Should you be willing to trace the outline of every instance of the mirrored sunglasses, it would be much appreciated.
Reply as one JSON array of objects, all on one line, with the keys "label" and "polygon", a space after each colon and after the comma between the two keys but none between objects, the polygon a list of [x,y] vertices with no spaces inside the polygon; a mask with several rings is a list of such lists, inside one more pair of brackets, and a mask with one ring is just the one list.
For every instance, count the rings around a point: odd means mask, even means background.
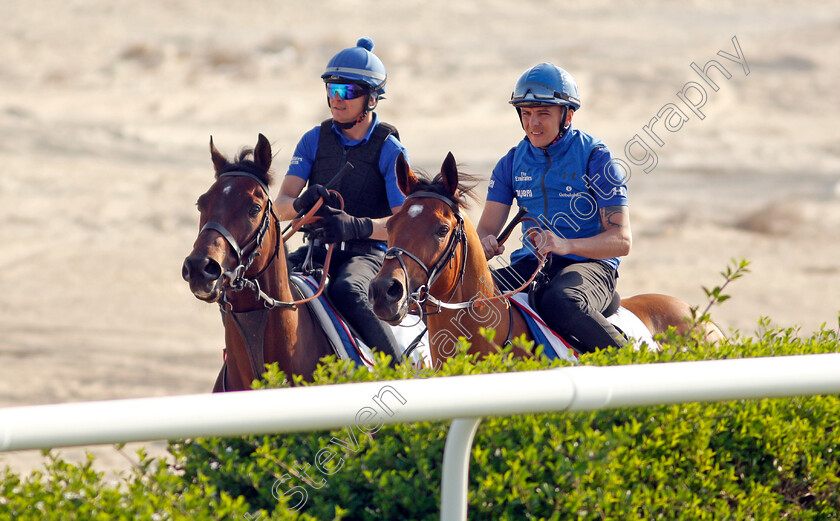
[{"label": "mirrored sunglasses", "polygon": [[337,95],[342,99],[346,100],[355,99],[367,94],[367,89],[358,85],[352,84],[326,83],[326,87],[329,98],[333,98]]}]

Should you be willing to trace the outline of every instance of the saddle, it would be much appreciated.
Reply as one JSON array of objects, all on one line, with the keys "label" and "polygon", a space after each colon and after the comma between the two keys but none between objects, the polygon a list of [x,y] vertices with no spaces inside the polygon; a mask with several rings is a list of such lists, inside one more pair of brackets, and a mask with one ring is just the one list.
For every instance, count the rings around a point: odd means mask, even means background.
[{"label": "saddle", "polygon": [[[539,310],[536,302],[539,295],[548,285],[550,281],[545,274],[540,273],[528,288],[527,297],[528,306],[533,310]],[[611,299],[609,303],[602,313],[607,318],[617,313],[621,305],[621,298],[618,292],[614,290]],[[577,353],[586,351],[582,343],[572,335],[568,335],[565,339]],[[623,336],[628,337],[619,327],[614,325]]]},{"label": "saddle", "polygon": [[[370,348],[364,342],[348,321],[343,318],[331,301],[325,291],[322,295],[306,304],[326,335],[337,357],[343,360],[352,360],[358,365],[372,368],[374,356]],[[390,326],[399,346],[400,354],[404,356],[406,352],[413,343],[417,344],[408,355],[408,360],[414,367],[419,369],[430,365],[429,337],[424,325],[420,322],[412,326]],[[305,298],[315,294],[319,284],[313,274],[290,273],[290,279]]]},{"label": "saddle", "polygon": [[[658,349],[658,345],[654,341],[646,326],[630,311],[621,307],[621,297],[617,291],[613,291],[610,302],[602,312],[605,318],[628,340],[637,340],[639,344],[646,344],[651,349]],[[541,273],[530,285],[527,292],[527,298],[514,299],[526,318],[533,332],[539,336],[546,337],[545,332],[537,334],[534,330],[540,328],[559,337],[543,320],[535,322],[533,318],[538,317],[536,301],[541,291],[545,289],[549,282],[549,278]],[[582,343],[572,335],[567,335],[562,338],[562,343],[578,353],[586,351]],[[565,358],[558,351],[557,355]],[[523,309],[527,303],[528,310]]]}]

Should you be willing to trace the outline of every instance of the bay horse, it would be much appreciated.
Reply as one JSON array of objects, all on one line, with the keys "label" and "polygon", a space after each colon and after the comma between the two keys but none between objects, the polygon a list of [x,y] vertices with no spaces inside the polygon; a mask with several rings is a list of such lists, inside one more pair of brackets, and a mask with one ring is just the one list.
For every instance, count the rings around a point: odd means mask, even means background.
[{"label": "bay horse", "polygon": [[295,374],[309,379],[321,358],[334,353],[325,334],[306,306],[296,306],[294,300],[303,298],[290,283],[280,222],[274,211],[268,189],[272,180],[271,170],[272,152],[268,140],[260,133],[255,149],[243,149],[236,161],[230,162],[216,149],[211,136],[210,149],[216,180],[197,202],[200,229],[192,250],[183,263],[182,273],[196,299],[219,304],[223,311],[225,336],[225,361],[213,388],[214,392],[250,389],[252,381],[262,375],[266,364],[276,362],[289,379]]},{"label": "bay horse", "polygon": [[[387,222],[389,252],[382,267],[371,283],[369,294],[374,311],[380,319],[390,323],[400,322],[412,306],[419,306],[421,314],[426,316],[430,336],[432,365],[437,368],[441,362],[454,355],[459,346],[458,337],[463,335],[471,344],[468,353],[490,354],[496,350],[494,343],[477,334],[480,327],[492,327],[496,332],[496,338],[518,338],[524,334],[529,341],[533,339],[525,319],[496,288],[477,233],[468,217],[461,212],[471,189],[460,186],[459,173],[453,155],[448,153],[440,172],[433,181],[418,179],[402,157],[397,162],[398,187],[408,196],[401,210]],[[621,300],[621,305],[639,318],[653,335],[664,333],[672,326],[679,335],[690,330],[691,307],[676,297],[660,294],[641,294]],[[712,323],[703,325],[706,340],[717,341],[723,338],[722,332]],[[532,355],[513,343],[513,354],[520,357]]]}]

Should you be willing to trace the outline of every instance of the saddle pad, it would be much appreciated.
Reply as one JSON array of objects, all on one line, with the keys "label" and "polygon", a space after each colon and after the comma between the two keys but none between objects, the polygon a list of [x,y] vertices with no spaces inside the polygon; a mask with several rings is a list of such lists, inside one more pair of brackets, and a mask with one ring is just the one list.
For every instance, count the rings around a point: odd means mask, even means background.
[{"label": "saddle pad", "polygon": [[[393,333],[397,341],[400,352],[403,357],[405,352],[418,337],[417,345],[409,355],[409,361],[416,370],[432,367],[430,346],[428,330],[425,325],[421,320],[417,319],[415,324],[411,325],[407,324],[406,325],[390,326]],[[408,324],[414,317],[413,316],[404,320]]]},{"label": "saddle pad", "polygon": [[578,363],[578,355],[570,345],[556,333],[550,329],[534,310],[528,305],[528,295],[525,293],[518,293],[509,300],[519,308],[537,344],[544,346],[544,354],[550,359],[560,358],[574,364]]},{"label": "saddle pad", "polygon": [[[511,299],[521,310],[538,344],[543,343],[546,355],[550,358],[558,357],[577,364],[577,353],[562,338],[549,328],[528,303],[528,297],[526,293],[518,293]],[[630,339],[634,349],[638,350],[643,345],[652,350],[658,350],[658,344],[654,341],[650,332],[641,320],[626,308],[620,307],[616,313],[606,317],[609,322],[619,329]],[[549,351],[549,344],[553,353]]]},{"label": "saddle pad", "polygon": [[[350,328],[322,294],[307,304],[320,324],[330,342],[337,357],[343,360],[352,360],[359,365],[363,365],[369,368],[373,366],[373,354],[370,348],[360,339],[351,334]],[[401,355],[409,346],[425,329],[424,323],[420,322],[412,326],[390,326],[398,343]],[[408,358],[415,368],[430,367],[430,354],[428,332],[426,331]],[[317,290],[319,283],[311,276],[294,273],[290,275],[291,281],[299,288],[305,297],[313,296]]]},{"label": "saddle pad", "polygon": [[638,350],[644,345],[648,350],[655,351],[659,351],[659,346],[654,340],[649,330],[641,320],[637,316],[624,307],[620,307],[615,313],[605,318],[623,333],[632,341],[633,349]]}]

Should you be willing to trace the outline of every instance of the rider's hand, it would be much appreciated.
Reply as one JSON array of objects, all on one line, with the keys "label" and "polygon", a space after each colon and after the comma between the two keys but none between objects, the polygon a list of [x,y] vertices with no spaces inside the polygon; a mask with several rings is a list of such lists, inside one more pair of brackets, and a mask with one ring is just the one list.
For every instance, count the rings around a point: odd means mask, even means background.
[{"label": "rider's hand", "polygon": [[537,252],[543,255],[548,255],[552,253],[559,255],[567,255],[572,253],[571,249],[571,245],[569,241],[555,234],[549,230],[536,231],[530,232],[529,237]]},{"label": "rider's hand", "polygon": [[319,230],[319,234],[326,243],[334,243],[347,241],[355,239],[364,239],[370,237],[373,232],[373,223],[371,219],[366,217],[358,218],[350,215],[343,211],[332,208],[326,208],[322,207],[317,214],[323,216],[316,224]]},{"label": "rider's hand", "polygon": [[308,187],[299,197],[294,200],[293,205],[295,211],[306,213],[315,205],[319,198],[324,198],[324,206],[331,206],[335,208],[339,206],[338,198],[336,194],[331,194],[323,185],[315,184]]},{"label": "rider's hand", "polygon": [[503,245],[498,244],[496,237],[493,235],[488,235],[481,239],[482,248],[483,248],[486,260],[489,260],[497,255],[500,255],[504,253],[505,249]]}]

